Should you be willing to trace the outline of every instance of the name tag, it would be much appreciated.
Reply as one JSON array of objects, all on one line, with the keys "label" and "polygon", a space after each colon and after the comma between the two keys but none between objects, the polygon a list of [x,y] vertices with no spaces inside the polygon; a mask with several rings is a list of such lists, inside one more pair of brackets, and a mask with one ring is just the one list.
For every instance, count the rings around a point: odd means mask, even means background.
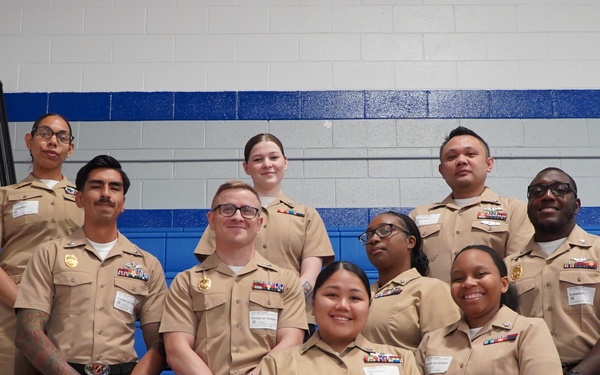
[{"label": "name tag", "polygon": [[388,364],[382,364],[379,366],[365,367],[363,368],[365,375],[399,375],[399,370],[397,366],[392,366]]},{"label": "name tag", "polygon": [[427,375],[432,374],[439,374],[447,372],[453,356],[427,356],[425,362],[425,370]]},{"label": "name tag", "polygon": [[438,223],[441,214],[428,214],[424,215],[417,215],[415,221],[417,225],[418,226],[434,224]]},{"label": "name tag", "polygon": [[568,302],[569,306],[579,305],[584,304],[588,304],[592,305],[594,300],[595,293],[595,289],[593,288],[581,286],[577,286],[575,287],[571,287],[567,288]]},{"label": "name tag", "polygon": [[133,315],[135,305],[138,301],[135,297],[126,293],[119,291],[116,292],[114,306],[115,308]]},{"label": "name tag", "polygon": [[266,311],[250,311],[249,320],[250,320],[249,325],[250,329],[266,329],[277,330],[277,325],[278,315],[276,312]]},{"label": "name tag", "polygon": [[13,219],[24,215],[31,214],[36,214],[40,211],[38,209],[39,205],[39,201],[23,201],[25,202],[20,202],[13,205],[12,214]]}]

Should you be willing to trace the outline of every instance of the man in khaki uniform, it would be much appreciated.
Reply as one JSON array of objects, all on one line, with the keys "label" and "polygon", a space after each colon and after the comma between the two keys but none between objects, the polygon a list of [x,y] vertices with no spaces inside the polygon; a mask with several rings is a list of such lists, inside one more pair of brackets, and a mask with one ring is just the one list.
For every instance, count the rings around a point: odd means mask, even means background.
[{"label": "man in khaki uniform", "polygon": [[[77,189],[76,204],[84,209],[84,226],[67,237],[46,243],[37,248],[24,274],[15,305],[17,312],[17,347],[42,374],[85,374],[84,366],[91,361],[102,361],[110,366],[110,374],[159,374],[165,364],[164,351],[158,332],[166,290],[164,274],[158,259],[134,245],[117,231],[117,219],[124,209],[125,195],[131,183],[117,160],[109,156],[103,155],[94,158],[78,172],[76,182]],[[145,341],[148,347],[146,355],[139,361],[134,349],[134,323],[140,319]]]},{"label": "man in khaki uniform", "polygon": [[253,188],[243,182],[232,181],[222,185],[214,197],[208,217],[210,226],[215,234],[216,251],[202,263],[177,275],[169,290],[160,330],[164,337],[168,361],[173,370],[178,374],[204,373],[238,375],[260,373],[259,363],[266,354],[302,343],[304,331],[307,327],[303,294],[297,277],[292,271],[275,266],[254,250],[254,241],[262,222],[259,199]]},{"label": "man in khaki uniform", "polygon": [[576,215],[579,211],[581,204],[577,196],[577,187],[575,181],[563,171],[557,168],[545,168],[535,177],[528,188],[528,214],[535,229],[535,233],[521,252],[505,258],[511,280],[517,288],[520,303],[519,312],[524,315],[543,318],[548,326],[559,353],[566,374],[600,375],[600,272],[597,265],[600,260],[600,239],[586,232],[576,224]]},{"label": "man in khaki uniform", "polygon": [[409,215],[419,227],[423,240],[423,249],[429,260],[430,272],[428,276],[437,278],[449,283],[451,265],[456,254],[467,245],[482,244],[492,247],[503,257],[521,250],[533,233],[533,229],[527,217],[525,203],[513,198],[500,197],[485,185],[487,174],[493,170],[494,160],[490,155],[489,146],[479,135],[467,128],[460,126],[450,132],[440,149],[440,160],[439,171],[452,191],[443,201],[415,208]]}]

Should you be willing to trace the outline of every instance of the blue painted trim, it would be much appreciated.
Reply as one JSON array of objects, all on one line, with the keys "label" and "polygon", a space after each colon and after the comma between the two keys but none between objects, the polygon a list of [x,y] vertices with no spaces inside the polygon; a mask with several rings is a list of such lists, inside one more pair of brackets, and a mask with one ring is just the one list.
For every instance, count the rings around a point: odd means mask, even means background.
[{"label": "blue painted trim", "polygon": [[[170,210],[160,209],[141,209],[139,210],[126,210],[120,217],[118,223],[119,228],[138,229],[150,232],[157,231],[164,232],[168,229],[174,231],[197,231],[207,226],[208,222],[206,216],[208,209],[174,209]],[[407,214],[413,209],[409,207],[381,207],[379,208],[318,208],[317,210],[323,219],[325,226],[337,230],[365,228],[373,217],[384,211],[395,211]],[[577,217],[578,224],[587,227],[597,227],[600,231],[600,207],[582,207]]]},{"label": "blue painted trim", "polygon": [[318,119],[417,119],[440,118],[455,119],[468,118],[485,119],[508,118],[600,118],[600,90],[482,90],[406,91],[359,90],[355,91],[287,91],[199,92],[142,92],[24,93],[6,93],[6,105],[9,121],[34,121],[40,114],[57,111],[72,121],[104,121],[215,120],[295,120]]}]

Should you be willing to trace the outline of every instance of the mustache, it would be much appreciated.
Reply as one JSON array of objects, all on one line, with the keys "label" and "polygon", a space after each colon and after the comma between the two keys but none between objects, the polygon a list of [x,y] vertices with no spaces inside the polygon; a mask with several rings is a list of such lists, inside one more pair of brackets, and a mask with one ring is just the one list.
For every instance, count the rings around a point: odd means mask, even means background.
[{"label": "mustache", "polygon": [[106,197],[104,198],[100,198],[100,199],[96,201],[96,203],[101,204],[107,204],[114,208],[115,204],[114,203],[110,198]]}]

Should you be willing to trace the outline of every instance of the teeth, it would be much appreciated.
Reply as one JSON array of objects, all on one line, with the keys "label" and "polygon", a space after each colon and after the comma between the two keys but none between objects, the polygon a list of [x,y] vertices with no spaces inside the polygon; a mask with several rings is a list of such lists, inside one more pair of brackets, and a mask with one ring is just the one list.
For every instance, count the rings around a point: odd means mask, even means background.
[{"label": "teeth", "polygon": [[341,317],[333,317],[333,319],[341,321],[347,321],[351,320],[349,318]]},{"label": "teeth", "polygon": [[475,293],[477,294],[473,294],[465,295],[464,298],[467,299],[473,299],[481,297],[483,295],[480,293]]}]

